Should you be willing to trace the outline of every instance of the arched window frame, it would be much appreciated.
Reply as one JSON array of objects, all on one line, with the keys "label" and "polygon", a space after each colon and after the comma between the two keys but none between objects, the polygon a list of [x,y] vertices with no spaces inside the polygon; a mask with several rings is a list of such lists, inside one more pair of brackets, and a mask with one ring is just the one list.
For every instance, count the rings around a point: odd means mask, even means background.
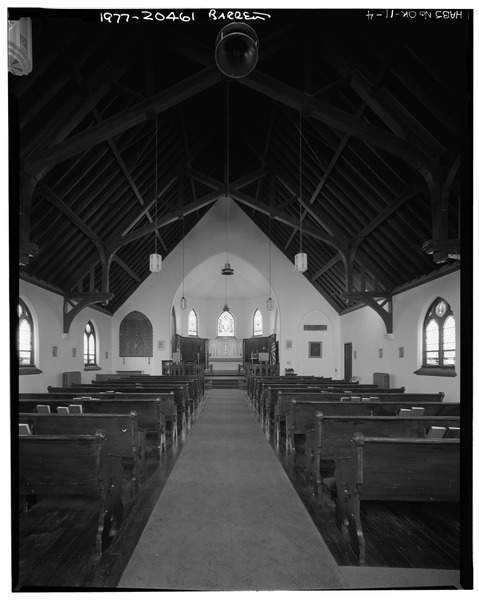
[{"label": "arched window frame", "polygon": [[[426,313],[423,323],[422,332],[422,366],[414,373],[420,375],[449,376],[455,376],[456,352],[457,348],[455,332],[454,335],[454,343],[453,347],[445,348],[445,325],[453,319],[455,329],[456,321],[452,310],[448,302],[439,296],[430,306]],[[437,331],[437,349],[431,349],[430,344],[428,348],[428,332],[430,332],[433,324]],[[453,352],[453,360],[452,364],[447,364],[448,360],[447,353]],[[437,354],[437,362],[432,362],[430,357],[433,352]]]},{"label": "arched window frame", "polygon": [[[35,328],[32,315],[29,309],[23,300],[19,298],[17,310],[18,323],[17,334],[17,341],[18,363],[21,372],[30,369],[35,368]],[[27,346],[23,350],[20,346],[20,331],[23,325],[26,325],[30,331],[30,340]],[[24,356],[20,356],[22,352]]]},{"label": "arched window frame", "polygon": [[[195,310],[192,308],[189,312],[188,314],[187,329],[188,336],[194,337],[198,337],[198,316]],[[193,318],[194,320],[194,328],[190,328],[190,319]]]},{"label": "arched window frame", "polygon": [[[234,315],[230,312],[232,311],[222,311],[217,320],[217,337],[235,337],[235,320]],[[221,322],[225,315],[229,315],[229,319],[231,319],[232,327],[232,332],[230,333],[231,332],[226,333],[222,331],[220,331],[220,326]]]},{"label": "arched window frame", "polygon": [[84,336],[84,365],[85,369],[92,368],[98,368],[97,360],[98,354],[98,341],[96,331],[94,326],[91,320],[85,325]]},{"label": "arched window frame", "polygon": [[258,307],[254,312],[253,317],[253,337],[256,336],[262,336],[263,334],[263,316]]}]

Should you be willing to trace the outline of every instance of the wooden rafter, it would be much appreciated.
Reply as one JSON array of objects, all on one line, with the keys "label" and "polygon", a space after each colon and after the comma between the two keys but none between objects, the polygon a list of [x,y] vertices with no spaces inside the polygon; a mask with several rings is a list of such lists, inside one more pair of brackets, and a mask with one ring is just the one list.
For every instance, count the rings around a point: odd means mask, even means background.
[{"label": "wooden rafter", "polygon": [[393,317],[392,296],[390,292],[351,292],[341,294],[347,302],[359,302],[367,305],[377,312],[382,319],[385,325],[387,334],[393,333]]},{"label": "wooden rafter", "polygon": [[318,279],[327,271],[338,262],[343,260],[342,259],[342,255],[338,254],[331,259],[320,269],[314,273],[310,280],[312,282],[316,281]]},{"label": "wooden rafter", "polygon": [[29,162],[29,169],[40,179],[49,167],[89,149],[98,144],[118,135],[123,132],[146,121],[148,117],[148,112],[153,110],[158,114],[201,92],[217,83],[221,80],[221,74],[215,65],[179,82],[167,89],[162,91],[148,99],[122,111],[113,117],[105,120],[102,124],[92,127],[85,131],[75,135],[60,143],[44,151]]},{"label": "wooden rafter", "polygon": [[[98,293],[96,294],[87,294],[82,297],[76,298],[77,302],[74,302],[75,299],[70,297],[65,297],[64,300],[63,325],[63,333],[68,335],[71,324],[76,316],[85,308],[94,304],[100,303],[106,305],[115,296],[111,293]],[[71,306],[70,310],[67,309]]]},{"label": "wooden rafter", "polygon": [[137,230],[133,231],[126,235],[119,237],[110,244],[113,252],[117,252],[121,247],[150,233],[157,228],[164,227],[178,220],[184,215],[198,210],[216,201],[221,193],[218,192],[213,192],[198,199],[197,202],[186,205],[182,208],[174,211],[163,217],[156,222]]},{"label": "wooden rafter", "polygon": [[351,115],[337,108],[320,101],[270,76],[254,71],[251,75],[239,80],[241,84],[246,86],[298,110],[308,109],[312,117],[334,128],[347,133],[401,158],[413,167],[424,176],[428,176],[436,157],[428,155],[411,143]]},{"label": "wooden rafter", "polygon": [[[231,197],[240,203],[272,217],[273,219],[289,226],[296,230],[299,230],[299,220],[293,218],[289,215],[280,211],[268,204],[262,202],[258,202],[255,198],[249,196],[238,190],[230,189],[230,193]],[[341,251],[341,243],[334,237],[325,232],[321,232],[308,226],[302,226],[302,233],[314,239],[319,240],[332,246]]]}]

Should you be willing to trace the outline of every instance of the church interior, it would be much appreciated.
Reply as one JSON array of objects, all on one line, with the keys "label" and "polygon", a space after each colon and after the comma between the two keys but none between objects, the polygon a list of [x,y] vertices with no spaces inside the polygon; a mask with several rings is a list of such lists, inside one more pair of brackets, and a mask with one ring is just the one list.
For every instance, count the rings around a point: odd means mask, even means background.
[{"label": "church interior", "polygon": [[472,590],[472,347],[460,330],[472,324],[472,10],[294,9],[96,9],[8,8],[8,117],[10,232],[12,519],[12,591],[276,591],[394,589]]}]

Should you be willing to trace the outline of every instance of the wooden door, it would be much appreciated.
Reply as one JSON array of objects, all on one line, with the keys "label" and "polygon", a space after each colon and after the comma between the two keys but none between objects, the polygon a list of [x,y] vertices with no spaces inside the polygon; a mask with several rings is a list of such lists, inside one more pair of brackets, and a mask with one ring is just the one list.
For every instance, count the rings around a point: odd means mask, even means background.
[{"label": "wooden door", "polygon": [[344,343],[344,378],[346,382],[350,381],[352,377],[352,343]]}]

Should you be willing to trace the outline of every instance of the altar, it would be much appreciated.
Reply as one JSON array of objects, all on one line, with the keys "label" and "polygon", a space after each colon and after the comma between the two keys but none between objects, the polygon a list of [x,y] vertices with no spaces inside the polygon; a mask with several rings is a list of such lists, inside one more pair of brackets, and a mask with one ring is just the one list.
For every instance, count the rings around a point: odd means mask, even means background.
[{"label": "altar", "polygon": [[208,361],[213,368],[213,372],[226,371],[238,371],[238,366],[243,366],[243,340],[234,338],[217,338],[209,340],[209,352]]}]

